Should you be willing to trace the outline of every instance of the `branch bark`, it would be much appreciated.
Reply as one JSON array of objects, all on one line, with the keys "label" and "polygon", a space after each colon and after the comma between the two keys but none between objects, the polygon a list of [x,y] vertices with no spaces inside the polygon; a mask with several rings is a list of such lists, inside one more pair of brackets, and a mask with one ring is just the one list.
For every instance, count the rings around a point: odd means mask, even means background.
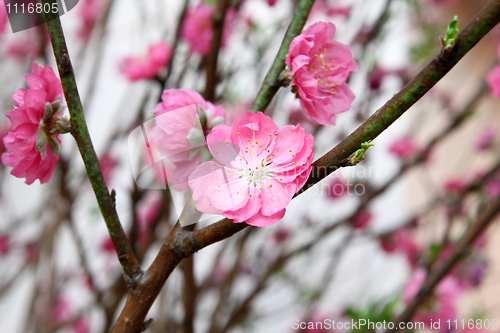
[{"label": "branch bark", "polygon": [[[105,221],[119,260],[126,275],[133,281],[137,282],[143,273],[141,268],[131,249],[116,212],[114,199],[110,194],[102,173],[88,130],[84,115],[81,101],[76,83],[72,66],[58,13],[54,13],[50,12],[45,14],[53,50],[62,84],[63,90],[70,115],[71,125],[71,132],[74,137],[83,160],[88,176],[96,197],[102,215]],[[55,4],[56,0],[43,0],[43,4]]]}]

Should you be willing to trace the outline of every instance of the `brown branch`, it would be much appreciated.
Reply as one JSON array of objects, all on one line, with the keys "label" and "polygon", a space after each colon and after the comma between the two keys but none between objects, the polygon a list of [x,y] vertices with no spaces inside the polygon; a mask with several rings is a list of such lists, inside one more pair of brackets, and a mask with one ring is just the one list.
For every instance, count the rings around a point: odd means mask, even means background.
[{"label": "brown branch", "polygon": [[213,101],[215,97],[215,91],[217,84],[217,62],[222,41],[226,13],[229,7],[230,0],[219,0],[213,14],[212,20],[213,28],[213,36],[210,51],[207,58],[206,81],[206,85],[204,94],[204,98],[209,101]]}]

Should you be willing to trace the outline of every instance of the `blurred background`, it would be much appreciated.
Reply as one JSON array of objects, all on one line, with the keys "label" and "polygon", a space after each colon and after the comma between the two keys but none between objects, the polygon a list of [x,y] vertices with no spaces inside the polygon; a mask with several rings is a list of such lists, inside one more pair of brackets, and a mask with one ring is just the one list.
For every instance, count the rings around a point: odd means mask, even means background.
[{"label": "blurred background", "polygon": [[[327,319],[347,321],[360,318],[393,321],[415,295],[427,272],[444,260],[487,202],[500,195],[499,100],[485,78],[498,64],[499,28],[495,28],[433,89],[375,140],[359,165],[341,169],[290,202],[284,219],[269,227],[247,229],[188,258],[172,273],[148,315],[153,321],[147,332],[294,332],[296,322],[315,322]],[[211,31],[211,13],[217,0],[82,0],[61,18],[89,130],[109,187],[115,189],[118,214],[144,270],[150,265],[178,216],[168,191],[149,186],[136,185],[131,163],[148,163],[144,154],[131,154],[127,138],[133,129],[150,119],[164,89],[184,88],[201,92],[205,89],[207,53],[195,48],[196,40],[177,26],[182,16],[206,5],[208,15],[195,16],[190,23],[202,33]],[[119,314],[127,294],[122,272],[73,139],[67,134],[62,139],[60,159],[50,183],[29,185],[9,174],[10,168],[0,164],[0,332],[108,332]],[[281,88],[266,112],[280,126],[301,123],[315,138],[315,160],[335,146],[394,95],[438,53],[448,24],[457,14],[459,30],[465,27],[488,1],[481,0],[316,0],[306,26],[319,21],[333,22],[337,26],[336,40],[350,46],[359,69],[347,81],[356,95],[350,111],[337,115],[336,126],[319,126],[304,113],[290,87]],[[248,109],[274,59],[298,0],[233,0],[226,16],[223,46],[220,50],[214,104],[222,103],[229,126]],[[469,327],[447,328],[446,320],[500,320],[500,231],[494,222],[486,234],[477,239],[469,256],[452,270],[416,312],[412,321],[441,320],[441,332],[470,331]],[[12,95],[26,84],[23,78],[35,63],[56,68],[45,25],[13,34],[4,13],[0,41],[0,137],[7,135],[11,124],[4,115],[12,109]],[[127,72],[127,58],[146,56],[150,45],[160,42],[167,43],[174,53],[155,77],[137,79]],[[329,332],[326,328],[304,332]]]}]

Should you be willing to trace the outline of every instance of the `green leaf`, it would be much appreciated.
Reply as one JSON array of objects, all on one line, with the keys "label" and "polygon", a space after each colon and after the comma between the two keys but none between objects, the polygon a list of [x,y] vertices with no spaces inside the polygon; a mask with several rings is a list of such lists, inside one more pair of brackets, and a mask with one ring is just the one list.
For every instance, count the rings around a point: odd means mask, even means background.
[{"label": "green leaf", "polygon": [[365,152],[371,147],[375,145],[371,144],[370,144],[372,140],[369,140],[361,144],[361,148],[356,151],[353,156],[352,159],[359,160],[364,160],[364,156]]},{"label": "green leaf", "polygon": [[445,47],[446,48],[447,48],[454,45],[455,43],[455,38],[459,31],[457,27],[458,19],[459,18],[455,15],[453,19],[448,26],[446,37],[444,41]]}]

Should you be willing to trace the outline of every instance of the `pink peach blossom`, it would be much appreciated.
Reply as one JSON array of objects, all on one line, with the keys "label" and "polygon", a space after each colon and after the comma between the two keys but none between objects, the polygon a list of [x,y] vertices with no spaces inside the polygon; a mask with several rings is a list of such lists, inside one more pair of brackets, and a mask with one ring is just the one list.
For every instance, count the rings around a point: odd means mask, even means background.
[{"label": "pink peach blossom", "polygon": [[305,132],[301,126],[288,125],[278,129],[272,119],[261,112],[257,113],[249,112],[236,121],[233,127],[222,125],[216,126],[206,138],[210,152],[217,160],[201,164],[189,177],[189,185],[193,192],[193,198],[199,211],[211,214],[220,214],[231,219],[236,223],[244,222],[254,226],[269,226],[284,217],[286,207],[294,195],[305,183],[311,170],[311,163],[314,156],[313,146],[314,142],[313,136]]},{"label": "pink peach blossom", "polygon": [[162,100],[153,111],[155,115],[156,126],[151,131],[151,140],[160,154],[174,164],[176,168],[168,181],[177,191],[186,192],[189,188],[187,184],[189,174],[202,162],[208,161],[203,156],[209,156],[205,141],[205,135],[215,126],[224,122],[225,118],[225,112],[221,105],[216,106],[204,100],[202,96],[196,92],[184,89],[171,89],[163,91]]},{"label": "pink peach blossom", "polygon": [[156,77],[162,69],[166,66],[172,55],[172,49],[166,42],[161,41],[149,46],[147,55],[127,57],[122,60],[119,66],[122,73],[131,81],[135,81],[143,79],[150,79]]},{"label": "pink peach blossom", "polygon": [[352,59],[352,54],[349,47],[333,40],[336,30],[335,25],[331,23],[318,22],[310,26],[292,41],[286,61],[292,72],[293,79],[292,83],[293,89],[297,89],[297,95],[304,110],[312,119],[322,125],[335,124],[335,115],[348,110],[355,97],[346,82],[351,72],[357,70],[357,64]]},{"label": "pink peach blossom", "polygon": [[[206,55],[209,53],[213,36],[213,27],[212,18],[214,7],[202,2],[197,7],[189,9],[186,14],[181,34],[182,38],[189,44],[191,52]],[[231,28],[230,26],[235,16],[235,11],[233,8],[229,8],[226,14],[223,28],[221,46],[224,47],[231,34]]]},{"label": "pink peach blossom", "polygon": [[[429,327],[430,322],[440,320],[445,323],[447,319],[455,320],[457,315],[456,308],[456,304],[463,292],[463,288],[457,278],[451,275],[444,278],[435,288],[433,295],[424,303],[419,308],[411,320],[424,322],[426,327]],[[405,303],[409,303],[417,294],[424,282],[427,274],[423,268],[418,268],[411,279],[404,288],[403,294]],[[442,332],[446,331],[446,327],[441,324]]]},{"label": "pink peach blossom", "polygon": [[83,0],[79,2],[78,11],[78,16],[81,21],[77,33],[79,37],[86,41],[88,40],[90,36],[95,24],[97,19],[104,8],[102,0]]},{"label": "pink peach blossom", "polygon": [[394,155],[401,159],[408,159],[414,157],[420,150],[418,146],[414,140],[408,137],[404,137],[397,140],[392,143],[389,147],[389,151]]},{"label": "pink peach blossom", "polygon": [[42,184],[49,181],[53,173],[56,163],[59,158],[58,153],[60,141],[56,132],[58,123],[61,119],[59,109],[62,92],[61,83],[50,66],[41,67],[33,63],[32,73],[26,75],[25,79],[30,89],[20,89],[12,97],[18,107],[6,114],[12,124],[12,131],[2,140],[8,152],[1,155],[2,164],[13,167],[11,174],[20,178],[26,178],[26,183],[31,184],[38,178]]},{"label": "pink peach blossom", "polygon": [[475,146],[477,150],[484,150],[488,148],[495,138],[498,132],[498,128],[495,126],[492,125],[485,127],[478,136],[475,143]]}]

